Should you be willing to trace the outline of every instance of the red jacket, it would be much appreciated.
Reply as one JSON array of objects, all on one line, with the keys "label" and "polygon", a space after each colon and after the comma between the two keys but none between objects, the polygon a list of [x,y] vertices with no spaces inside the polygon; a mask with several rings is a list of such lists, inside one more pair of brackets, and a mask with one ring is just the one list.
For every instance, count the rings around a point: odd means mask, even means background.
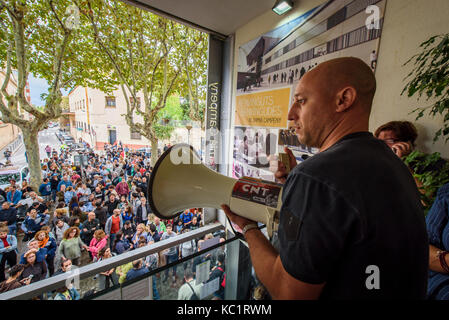
[{"label": "red jacket", "polygon": [[128,185],[125,181],[121,181],[121,182],[117,184],[116,189],[115,189],[119,196],[124,195],[126,195],[126,197],[129,193],[129,189]]}]

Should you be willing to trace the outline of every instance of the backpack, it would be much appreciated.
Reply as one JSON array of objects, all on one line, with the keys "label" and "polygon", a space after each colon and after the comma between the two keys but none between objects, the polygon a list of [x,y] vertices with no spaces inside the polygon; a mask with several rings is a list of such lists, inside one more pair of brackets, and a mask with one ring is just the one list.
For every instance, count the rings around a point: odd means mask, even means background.
[{"label": "backpack", "polygon": [[218,267],[216,268],[222,272],[222,274],[220,278],[221,287],[225,288],[226,282],[226,274],[222,268],[220,267]]},{"label": "backpack", "polygon": [[191,297],[190,296],[190,300],[200,300],[198,296],[196,294],[193,288],[190,284],[189,282],[186,282],[191,289],[193,293]]}]

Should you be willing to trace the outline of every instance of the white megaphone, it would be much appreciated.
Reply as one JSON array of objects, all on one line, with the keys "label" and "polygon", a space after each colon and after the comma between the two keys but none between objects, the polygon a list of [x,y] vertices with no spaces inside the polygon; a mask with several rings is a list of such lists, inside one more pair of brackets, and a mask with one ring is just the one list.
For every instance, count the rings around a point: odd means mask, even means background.
[{"label": "white megaphone", "polygon": [[219,174],[202,164],[200,159],[191,146],[186,144],[178,144],[171,147],[161,155],[152,171],[148,188],[149,202],[154,214],[162,219],[170,219],[179,215],[182,211],[192,208],[212,208],[221,209],[222,204],[228,205],[233,212],[245,218],[265,224],[270,238],[273,231],[277,230],[281,205],[282,185],[257,179],[244,177],[238,180]]}]

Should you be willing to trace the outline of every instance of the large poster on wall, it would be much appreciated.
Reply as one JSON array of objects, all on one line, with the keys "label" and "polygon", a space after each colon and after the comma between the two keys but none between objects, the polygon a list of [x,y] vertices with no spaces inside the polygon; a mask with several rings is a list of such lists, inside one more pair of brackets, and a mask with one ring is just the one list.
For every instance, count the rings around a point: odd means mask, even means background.
[{"label": "large poster on wall", "polygon": [[318,152],[318,150],[301,145],[288,122],[288,112],[295,86],[304,75],[322,62],[339,57],[353,56],[362,59],[375,71],[385,8],[387,0],[330,0],[316,7],[297,18],[239,47],[237,88],[234,121],[233,175],[236,179],[245,176],[274,181],[274,174],[270,170],[269,164],[279,152],[283,152],[284,145],[291,148],[298,161],[303,161]]}]

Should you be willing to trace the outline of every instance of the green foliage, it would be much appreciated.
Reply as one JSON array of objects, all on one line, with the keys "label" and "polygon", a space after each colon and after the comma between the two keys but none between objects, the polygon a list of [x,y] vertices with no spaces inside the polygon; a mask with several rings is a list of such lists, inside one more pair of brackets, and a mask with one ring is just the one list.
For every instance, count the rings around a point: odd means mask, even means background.
[{"label": "green foliage", "polygon": [[185,88],[190,87],[195,88],[194,84],[187,87],[187,69],[189,77],[195,77],[196,83],[201,84],[206,77],[207,56],[204,48],[207,43],[207,36],[198,31],[121,2],[111,2],[99,0],[87,0],[88,11],[84,13],[91,23],[94,38],[101,53],[100,58],[106,66],[110,65],[110,76],[120,82],[122,90],[127,97],[134,99],[140,93],[144,93],[140,108],[127,100],[127,111],[125,118],[132,130],[140,133],[151,141],[155,139],[164,139],[171,130],[162,128],[157,122],[161,119],[182,120],[182,112],[174,94],[178,92],[184,94]]},{"label": "green foliage", "polygon": [[432,37],[420,45],[422,52],[412,57],[405,65],[413,63],[414,68],[410,74],[406,77],[409,81],[403,90],[402,94],[407,93],[408,97],[417,95],[419,99],[424,96],[427,101],[431,99],[435,102],[429,106],[415,109],[411,113],[417,113],[416,121],[424,116],[425,111],[429,111],[429,115],[433,117],[438,114],[443,116],[443,127],[436,132],[434,138],[434,143],[441,137],[445,138],[446,143],[449,139],[449,34],[445,34]]},{"label": "green foliage", "polygon": [[405,158],[405,163],[414,171],[414,177],[423,185],[420,186],[421,198],[426,214],[434,202],[438,190],[440,187],[449,182],[449,163],[443,159],[439,153],[428,154],[418,151],[414,151]]},{"label": "green foliage", "polygon": [[205,101],[202,101],[202,102],[198,104],[198,108],[196,108],[197,116],[191,117],[192,109],[192,105],[189,100],[187,100],[181,104],[180,107],[182,111],[182,120],[204,121],[205,107]]},{"label": "green foliage", "polygon": [[158,115],[159,119],[180,120],[189,120],[184,118],[184,111],[182,108],[178,95],[172,95],[167,99],[167,103],[164,109],[161,110]]}]

